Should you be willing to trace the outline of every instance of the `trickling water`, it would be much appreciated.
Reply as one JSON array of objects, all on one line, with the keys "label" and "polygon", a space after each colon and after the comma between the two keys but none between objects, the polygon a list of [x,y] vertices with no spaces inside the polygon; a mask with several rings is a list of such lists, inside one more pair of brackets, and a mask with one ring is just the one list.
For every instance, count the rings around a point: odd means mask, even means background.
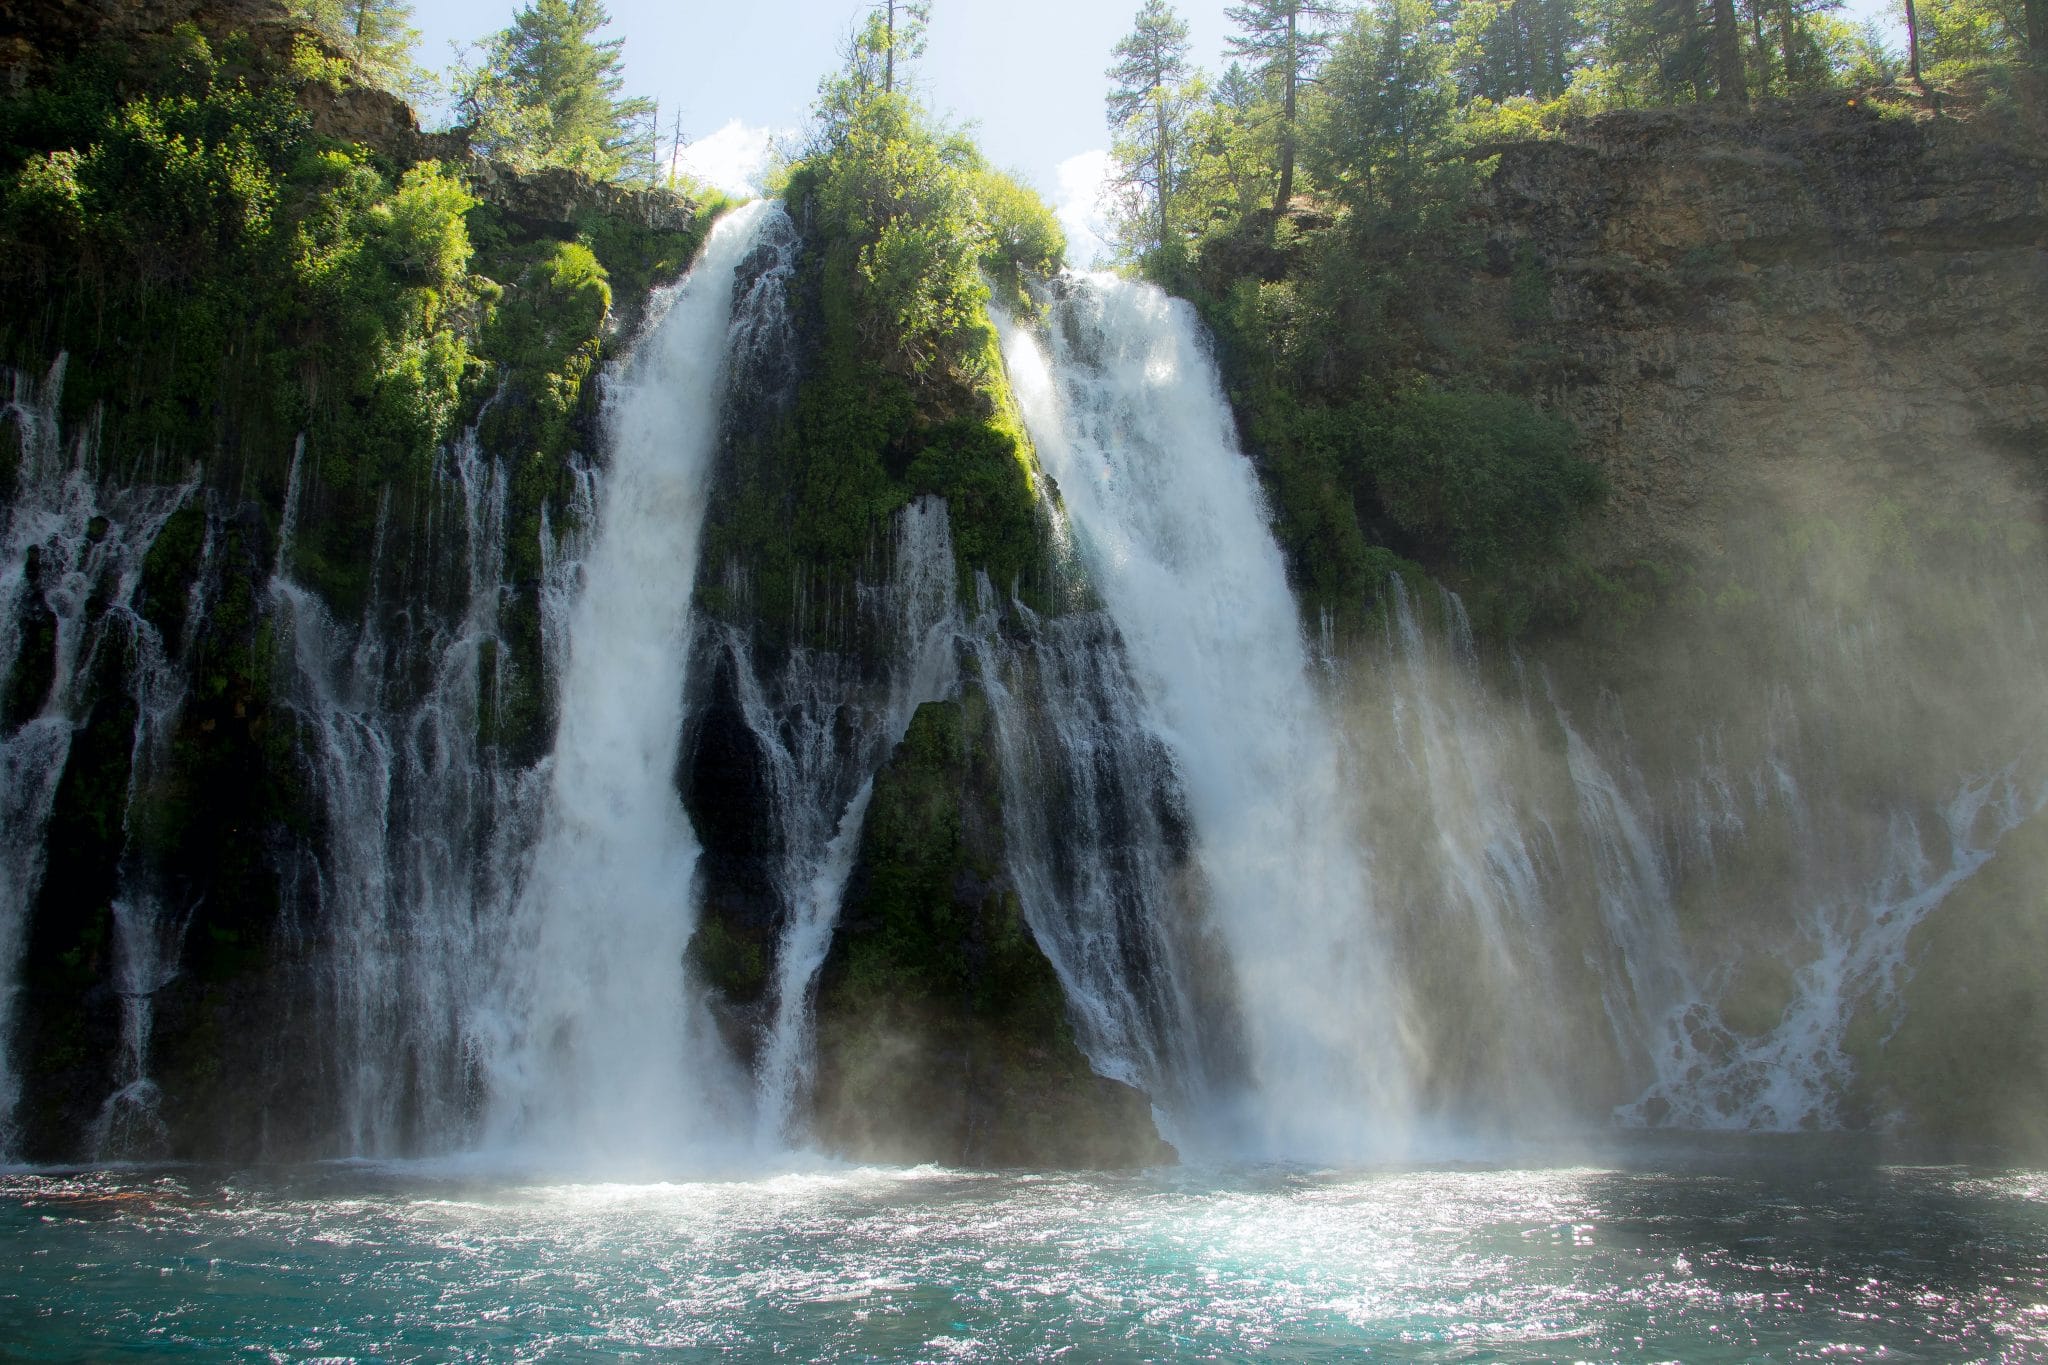
[{"label": "trickling water", "polygon": [[[12,1052],[21,953],[44,866],[44,838],[88,687],[101,675],[104,650],[124,649],[125,683],[138,704],[137,755],[157,744],[165,711],[175,708],[161,637],[133,606],[148,552],[168,519],[192,496],[197,483],[120,489],[102,485],[95,439],[90,432],[67,451],[58,418],[65,363],[61,357],[40,386],[18,373],[11,377],[11,395],[0,416],[16,424],[20,459],[0,554],[0,684],[25,710],[0,736],[0,991],[0,1152],[7,1151],[20,1083]],[[139,969],[128,998],[141,1001],[159,985],[155,971]],[[140,1041],[147,1031],[146,1004],[123,1021]],[[130,907],[130,921],[156,918],[147,907]],[[45,638],[31,640],[32,617],[38,618]]]},{"label": "trickling water", "polygon": [[1078,544],[1128,651],[1149,715],[1183,782],[1203,884],[1235,978],[1253,1087],[1238,1113],[1239,1144],[1249,1152],[1350,1158],[1379,1153],[1398,1143],[1410,1104],[1398,1005],[1363,851],[1353,837],[1337,735],[1311,677],[1310,659],[1256,478],[1236,445],[1232,420],[1191,308],[1151,288],[1103,275],[1064,280],[1043,341],[1014,325],[1003,326],[1005,361],[1040,457],[1062,490]]},{"label": "trickling water", "polygon": [[1230,1009],[1201,984],[1212,967],[1198,893],[1185,862],[1186,814],[1168,753],[1148,727],[1148,708],[1131,674],[1114,625],[1100,609],[1044,620],[1016,602],[1012,631],[999,630],[995,595],[984,576],[973,643],[978,677],[989,703],[1000,753],[1007,862],[1035,940],[1059,976],[1081,1047],[1097,1072],[1140,1088],[1153,1098],[1166,1138],[1190,1154],[1201,1146],[1193,1119],[1210,1101],[1228,1066]]},{"label": "trickling water", "polygon": [[157,1111],[160,1095],[148,1067],[156,995],[177,977],[184,940],[195,905],[166,906],[150,851],[144,848],[144,805],[167,769],[173,735],[187,699],[192,643],[209,604],[218,527],[210,507],[205,513],[196,574],[187,592],[182,630],[175,655],[167,651],[160,630],[139,615],[131,616],[130,695],[136,710],[125,812],[125,842],[119,874],[119,892],[111,905],[117,991],[121,1002],[121,1044],[116,1066],[116,1090],[107,1099],[94,1126],[93,1151],[100,1158],[160,1155],[166,1135]]},{"label": "trickling water", "polygon": [[764,311],[784,308],[779,272],[758,275],[747,298],[733,299],[736,266],[784,218],[778,205],[757,202],[734,212],[715,225],[697,265],[671,296],[606,399],[610,456],[595,534],[567,623],[558,730],[543,828],[515,909],[504,971],[476,1040],[490,1084],[490,1137],[503,1144],[643,1162],[722,1143],[743,1130],[737,1071],[687,984],[682,956],[695,926],[692,880],[698,849],[673,782],[683,705],[692,587],[718,427],[720,386],[732,337],[746,337]]},{"label": "trickling water", "polygon": [[[468,573],[460,618],[445,619],[428,605],[394,641],[384,635],[384,607],[374,589],[359,624],[345,628],[288,571],[302,488],[303,449],[295,453],[270,596],[287,627],[287,699],[300,719],[304,761],[324,819],[321,847],[302,851],[283,872],[288,917],[320,943],[320,1018],[341,1126],[339,1148],[353,1154],[388,1154],[460,1141],[468,1125],[469,1066],[462,1023],[485,979],[487,933],[508,896],[519,854],[530,841],[538,783],[531,774],[505,770],[478,742],[482,707],[502,696],[508,652],[498,630],[504,580],[506,471],[481,453],[472,430],[437,462],[432,498],[458,513],[462,541],[443,550],[432,514],[415,553],[432,564],[460,562]],[[371,582],[383,565],[381,528]]]},{"label": "trickling water", "polygon": [[770,1149],[794,1138],[793,1118],[814,1074],[813,996],[817,977],[827,957],[877,770],[907,731],[918,704],[952,696],[958,691],[957,642],[961,630],[948,511],[944,500],[929,496],[904,509],[899,516],[888,582],[858,589],[865,640],[887,651],[892,663],[879,698],[858,682],[851,661],[796,645],[769,688],[756,676],[748,638],[729,628],[722,634],[736,673],[742,714],[766,763],[772,815],[782,851],[773,875],[783,920],[773,967],[770,1019],[756,1065],[759,1137]]}]

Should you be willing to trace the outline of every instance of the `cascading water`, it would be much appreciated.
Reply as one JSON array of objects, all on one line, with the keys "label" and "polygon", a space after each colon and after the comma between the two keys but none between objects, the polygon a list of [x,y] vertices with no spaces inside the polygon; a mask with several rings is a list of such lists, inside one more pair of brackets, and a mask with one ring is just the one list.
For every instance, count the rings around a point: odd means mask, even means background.
[{"label": "cascading water", "polygon": [[720,387],[732,344],[744,342],[765,313],[781,314],[786,271],[758,272],[745,298],[733,299],[736,270],[756,245],[790,241],[780,206],[756,202],[719,220],[689,277],[676,288],[606,398],[610,453],[595,532],[567,624],[558,731],[543,826],[514,910],[504,966],[473,1043],[481,1055],[489,1093],[488,1138],[507,1147],[650,1162],[725,1145],[744,1130],[745,1102],[737,1071],[687,982],[682,958],[696,921],[691,887],[698,847],[673,782],[682,722],[697,549],[719,429]]},{"label": "cascading water", "polygon": [[1348,818],[1350,778],[1341,770],[1338,738],[1310,672],[1310,659],[1255,475],[1234,441],[1234,424],[1191,308],[1149,287],[1099,275],[1066,279],[1058,290],[1044,337],[1003,325],[1005,362],[1039,455],[1060,486],[1082,556],[1126,644],[1150,717],[1184,784],[1197,864],[1235,981],[1251,1087],[1230,1123],[1241,1150],[1275,1155],[1349,1157],[1388,1152],[1400,1143],[1411,1102],[1398,999],[1365,859]]},{"label": "cascading water", "polygon": [[[148,553],[168,519],[194,495],[197,484],[116,486],[102,481],[93,434],[76,440],[68,456],[57,416],[65,363],[61,357],[41,386],[16,373],[1,419],[16,423],[20,455],[0,556],[0,682],[5,684],[8,714],[0,724],[0,973],[0,1151],[6,1151],[20,1086],[11,1056],[19,961],[43,870],[44,838],[88,687],[101,675],[108,650],[125,649],[123,683],[136,704],[135,761],[145,763],[156,753],[182,692],[166,661],[161,636],[133,605]],[[123,1088],[145,1113],[149,1107],[146,1070],[147,999],[162,983],[153,948],[164,932],[155,905],[133,903],[116,912],[125,1031],[132,1043]]]},{"label": "cascading water", "polygon": [[1128,666],[1114,623],[1099,608],[1044,620],[1018,602],[1012,631],[1001,630],[995,594],[983,576],[972,643],[978,678],[989,703],[1001,756],[1005,842],[1026,920],[1061,982],[1081,1047],[1095,1070],[1151,1095],[1165,1137],[1186,1152],[1198,1151],[1202,1137],[1189,1120],[1208,1105],[1228,1071],[1230,1007],[1204,985],[1214,967],[1198,894],[1185,869],[1186,813],[1169,755],[1148,724],[1148,709]]},{"label": "cascading water", "polygon": [[185,625],[173,653],[154,624],[131,612],[130,694],[136,713],[125,813],[125,843],[119,875],[119,893],[111,906],[117,990],[121,1001],[121,1044],[113,1092],[104,1103],[93,1134],[94,1151],[100,1158],[160,1152],[165,1136],[157,1111],[160,1096],[148,1065],[156,996],[177,976],[183,943],[195,906],[167,906],[151,857],[141,846],[144,801],[167,767],[172,737],[188,697],[191,648],[207,609],[217,537],[217,517],[205,513],[197,572],[189,588],[182,618]]},{"label": "cascading water", "polygon": [[749,639],[737,630],[721,632],[738,681],[740,708],[764,761],[780,852],[773,878],[783,920],[774,961],[769,1019],[756,1066],[759,1137],[770,1149],[794,1138],[794,1119],[815,1070],[812,1006],[816,979],[826,960],[877,769],[907,731],[918,705],[957,693],[959,620],[954,553],[945,501],[927,496],[899,513],[888,580],[857,591],[865,639],[887,643],[892,662],[879,696],[870,697],[845,658],[796,645],[768,687],[756,676]]},{"label": "cascading water", "polygon": [[[283,871],[287,913],[299,933],[319,936],[318,1016],[331,1062],[342,1150],[361,1155],[390,1154],[459,1142],[467,1132],[470,1067],[462,1026],[487,978],[487,934],[508,896],[519,856],[531,839],[538,783],[533,774],[503,769],[478,741],[482,709],[503,685],[506,651],[497,620],[503,598],[505,469],[480,451],[472,430],[437,462],[432,497],[456,516],[460,542],[443,547],[440,517],[431,516],[413,552],[431,563],[461,564],[468,574],[459,617],[426,608],[395,641],[386,639],[376,591],[355,627],[339,626],[320,598],[291,579],[289,568],[303,477],[303,450],[294,458],[270,596],[287,625],[288,700],[299,718],[308,774],[323,817],[324,841],[300,852]],[[384,531],[380,531],[372,575],[382,569]]]},{"label": "cascading water", "polygon": [[[1347,673],[1346,731],[1375,778],[1360,839],[1371,846],[1383,893],[1404,924],[1401,971],[1427,981],[1454,960],[1461,986],[1452,1015],[1420,993],[1425,1060],[1440,1079],[1432,1104],[1466,1093],[1465,1116],[1525,1129],[1549,1092],[1599,1094],[1598,1072],[1611,1064],[1639,1089],[1617,1112],[1622,1122],[1742,1131],[1841,1127],[1858,1064],[1848,1037],[1866,1019],[1883,1035],[1897,1024],[1916,931],[2048,798],[2024,719],[2038,703],[2020,699],[1981,731],[1931,738],[1900,725],[1894,743],[1924,749],[1925,774],[1880,759],[1884,790],[1843,769],[1840,748],[1902,709],[1919,670],[1902,665],[1906,638],[1882,611],[1850,624],[1791,601],[1769,627],[1789,635],[1785,678],[1748,679],[1690,717],[1698,732],[1669,736],[1658,753],[1629,731],[1618,696],[1601,688],[1582,721],[1548,678],[1532,688],[1518,662],[1502,687],[1482,678],[1457,596],[1439,591],[1441,625],[1429,627],[1398,579],[1387,586],[1388,649]],[[1972,692],[2038,668],[2040,641],[2023,614],[1986,611],[2006,628],[1979,646]],[[1765,1016],[1737,996],[1758,973],[1784,982]],[[1599,1064],[1582,1030],[1605,1019],[1613,1061]],[[1590,1018],[1574,995],[1598,1000]]]},{"label": "cascading water", "polygon": [[[700,527],[723,438],[756,419],[732,393],[788,395],[797,350],[786,295],[798,243],[781,210],[761,204],[723,221],[608,393],[609,462],[573,467],[575,528],[558,539],[541,514],[542,665],[561,702],[556,752],[521,768],[494,741],[512,677],[504,629],[508,471],[467,436],[440,456],[428,494],[380,517],[361,618],[344,622],[292,572],[306,448],[295,458],[267,600],[278,691],[315,819],[281,855],[280,976],[312,1044],[307,1087],[335,1106],[325,1150],[376,1156],[464,1147],[641,1166],[795,1143],[814,1066],[812,1010],[876,777],[920,703],[979,691],[998,751],[1006,869],[1093,1067],[1145,1091],[1184,1154],[1352,1158],[1396,1152],[1419,1120],[1457,1131],[1527,1131],[1532,1117],[1767,1131],[1883,1122],[1884,1090],[1858,1091],[1856,1073],[1897,1030],[1941,908],[2048,805],[2038,679],[2047,662],[2025,565],[1939,577],[1939,607],[1852,573],[1760,607],[1724,642],[1741,685],[1609,676],[1560,647],[1541,665],[1482,661],[1457,595],[1387,582],[1382,635],[1306,648],[1263,507],[1190,311],[1147,288],[1096,276],[1061,284],[1043,339],[1005,322],[1005,357],[1041,458],[1065,495],[1050,511],[1067,610],[1044,617],[979,583],[974,612],[961,611],[947,508],[933,497],[906,506],[850,591],[798,593],[794,635],[835,641],[769,655],[744,622],[691,619]],[[117,481],[56,425],[62,362],[40,387],[17,375],[7,406],[22,448],[0,554],[0,1042],[9,1041],[50,825],[78,733],[131,733],[121,843],[96,990],[120,1038],[97,1038],[83,1149],[107,1159],[162,1151],[151,1033],[181,971],[194,912],[147,834],[194,679],[193,640],[223,573],[216,539],[244,534],[197,478]],[[696,918],[696,842],[676,784],[687,714],[710,675],[725,679],[762,794],[774,944],[742,1074],[684,966]],[[144,585],[146,559],[173,515],[198,526],[177,630]],[[16,1056],[0,1048],[0,1138],[17,1100]]]}]

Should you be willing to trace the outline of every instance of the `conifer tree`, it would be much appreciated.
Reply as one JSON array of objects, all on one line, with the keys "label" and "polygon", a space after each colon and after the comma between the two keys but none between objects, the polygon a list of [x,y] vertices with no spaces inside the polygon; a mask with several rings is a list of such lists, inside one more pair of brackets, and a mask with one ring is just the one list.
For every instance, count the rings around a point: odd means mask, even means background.
[{"label": "conifer tree", "polygon": [[1456,107],[1456,90],[1450,76],[1449,48],[1429,0],[1377,0],[1373,7],[1360,13],[1330,63],[1315,144],[1314,170],[1356,211],[1383,213],[1408,196],[1430,152],[1441,142]]},{"label": "conifer tree", "polygon": [[1280,93],[1278,143],[1279,159],[1275,211],[1283,213],[1292,198],[1298,146],[1297,130],[1300,87],[1311,79],[1334,34],[1328,26],[1340,12],[1331,0],[1247,0],[1226,9],[1227,16],[1244,32],[1228,40],[1228,54],[1249,60],[1257,74]]},{"label": "conifer tree", "polygon": [[294,7],[297,13],[316,27],[352,61],[365,81],[402,95],[417,94],[427,80],[412,59],[420,34],[410,23],[414,6],[407,0],[298,0]]},{"label": "conifer tree", "polygon": [[1133,207],[1130,218],[1143,219],[1149,198],[1155,245],[1164,245],[1171,239],[1173,201],[1187,165],[1187,126],[1194,100],[1188,56],[1188,26],[1164,0],[1145,0],[1132,29],[1112,50],[1116,60],[1107,73],[1112,85],[1107,100],[1108,121],[1114,138],[1112,153],[1120,169],[1119,183]]},{"label": "conifer tree", "polygon": [[458,75],[458,106],[471,129],[472,141],[486,151],[528,164],[569,166],[604,180],[636,175],[650,160],[647,149],[653,105],[647,98],[622,96],[621,39],[596,40],[595,36],[611,19],[601,0],[534,0],[516,13],[513,24],[486,42],[483,65]]}]

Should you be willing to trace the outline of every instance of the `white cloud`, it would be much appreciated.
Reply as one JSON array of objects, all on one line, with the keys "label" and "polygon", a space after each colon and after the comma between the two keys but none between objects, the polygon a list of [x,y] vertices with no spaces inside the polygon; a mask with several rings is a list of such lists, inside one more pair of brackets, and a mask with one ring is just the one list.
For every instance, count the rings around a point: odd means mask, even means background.
[{"label": "white cloud", "polygon": [[733,119],[714,132],[683,147],[675,162],[681,172],[730,195],[751,197],[761,194],[761,182],[770,164],[776,130],[745,125],[738,119]]},{"label": "white cloud", "polygon": [[1063,160],[1057,167],[1058,186],[1055,211],[1068,235],[1068,263],[1077,268],[1092,268],[1106,263],[1110,257],[1107,191],[1111,167],[1110,153],[1102,149],[1094,149]]}]

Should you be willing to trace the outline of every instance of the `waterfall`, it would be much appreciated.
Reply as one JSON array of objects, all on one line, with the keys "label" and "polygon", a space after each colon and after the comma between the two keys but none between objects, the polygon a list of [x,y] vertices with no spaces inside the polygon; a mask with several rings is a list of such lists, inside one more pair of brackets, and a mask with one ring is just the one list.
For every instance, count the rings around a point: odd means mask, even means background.
[{"label": "waterfall", "polygon": [[675,786],[698,545],[719,429],[720,385],[733,344],[744,345],[765,314],[781,314],[786,270],[755,274],[745,297],[734,300],[735,271],[758,243],[793,249],[780,206],[756,202],[719,220],[689,276],[673,290],[607,395],[608,465],[600,494],[597,523],[566,624],[557,743],[550,763],[545,815],[512,916],[503,965],[474,1040],[489,1082],[488,1138],[511,1148],[655,1162],[684,1151],[716,1149],[743,1131],[744,1101],[738,1074],[686,979],[682,956],[696,925],[692,885],[698,847]]},{"label": "waterfall", "polygon": [[1205,984],[1214,966],[1198,892],[1190,886],[1185,864],[1186,812],[1169,753],[1149,726],[1147,705],[1131,673],[1113,621],[1099,608],[1044,620],[1018,602],[1010,631],[1001,630],[994,592],[984,576],[972,642],[978,677],[988,699],[1000,752],[1007,863],[1034,938],[1060,979],[1080,1045],[1095,1071],[1148,1093],[1166,1139],[1189,1154],[1201,1149],[1202,1136],[1194,1122],[1230,1069],[1229,1008]]},{"label": "waterfall", "polygon": [[[166,906],[150,853],[143,848],[143,803],[166,772],[173,735],[188,697],[191,648],[207,609],[218,535],[217,517],[209,509],[204,516],[197,574],[188,589],[178,647],[169,651],[158,628],[137,614],[131,616],[130,694],[136,712],[124,813],[125,841],[119,874],[119,891],[111,907],[115,954],[115,982],[121,1005],[121,1038],[114,1092],[108,1097],[94,1126],[93,1151],[99,1158],[160,1153],[166,1135],[157,1112],[160,1095],[149,1066],[155,996],[176,978],[186,933],[196,905]],[[183,492],[190,500],[197,481]]]},{"label": "waterfall", "polygon": [[[387,1155],[458,1143],[466,1136],[471,1078],[463,1024],[486,980],[488,937],[531,835],[537,780],[499,764],[478,740],[482,710],[503,687],[507,650],[498,628],[504,583],[506,468],[480,451],[473,428],[438,457],[424,535],[411,551],[428,564],[464,566],[459,615],[408,603],[395,638],[387,638],[381,584],[388,528],[382,523],[371,556],[372,592],[359,622],[344,627],[317,596],[290,577],[292,542],[303,492],[303,444],[293,459],[269,599],[283,625],[284,698],[298,717],[309,786],[319,804],[324,840],[299,852],[281,871],[288,923],[318,943],[315,1013],[330,1066],[340,1149],[354,1155]],[[443,546],[440,509],[454,512],[460,539]]]},{"label": "waterfall", "polygon": [[769,1017],[756,1068],[760,1138],[768,1148],[787,1142],[815,1069],[812,1005],[817,977],[828,953],[877,770],[907,731],[918,704],[954,696],[958,690],[957,648],[962,628],[957,605],[957,574],[946,503],[926,496],[898,514],[889,574],[881,584],[861,584],[856,592],[864,639],[877,643],[891,660],[880,688],[862,685],[851,660],[797,644],[768,687],[756,675],[747,636],[729,628],[722,633],[736,674],[741,712],[763,758],[779,855],[772,875],[782,920],[772,971]]},{"label": "waterfall", "polygon": [[[148,554],[165,524],[196,492],[195,478],[173,486],[139,484],[124,488],[102,481],[95,432],[74,440],[68,456],[58,416],[66,362],[61,356],[42,385],[17,372],[0,418],[16,423],[20,453],[0,554],[0,681],[8,714],[0,717],[0,955],[0,1151],[8,1150],[20,1078],[12,1054],[20,961],[44,866],[44,839],[76,728],[82,725],[111,650],[126,651],[115,663],[138,710],[134,741],[137,762],[152,762],[183,693],[166,660],[161,636],[134,606]],[[115,916],[122,952],[123,1029],[134,1041],[131,1097],[147,1108],[146,1071],[147,998],[161,984],[159,968],[145,959],[143,945],[162,932],[155,907],[137,902]]]},{"label": "waterfall", "polygon": [[1364,852],[1357,840],[1337,733],[1311,674],[1311,660],[1255,475],[1235,442],[1234,423],[1191,308],[1149,287],[1099,275],[1064,281],[1042,340],[1013,325],[1003,325],[1005,362],[1042,462],[1060,485],[1081,554],[1124,641],[1153,726],[1182,779],[1202,883],[1235,981],[1251,1085],[1230,1121],[1240,1150],[1274,1155],[1348,1158],[1383,1153],[1400,1143],[1411,1102],[1396,986]]}]

